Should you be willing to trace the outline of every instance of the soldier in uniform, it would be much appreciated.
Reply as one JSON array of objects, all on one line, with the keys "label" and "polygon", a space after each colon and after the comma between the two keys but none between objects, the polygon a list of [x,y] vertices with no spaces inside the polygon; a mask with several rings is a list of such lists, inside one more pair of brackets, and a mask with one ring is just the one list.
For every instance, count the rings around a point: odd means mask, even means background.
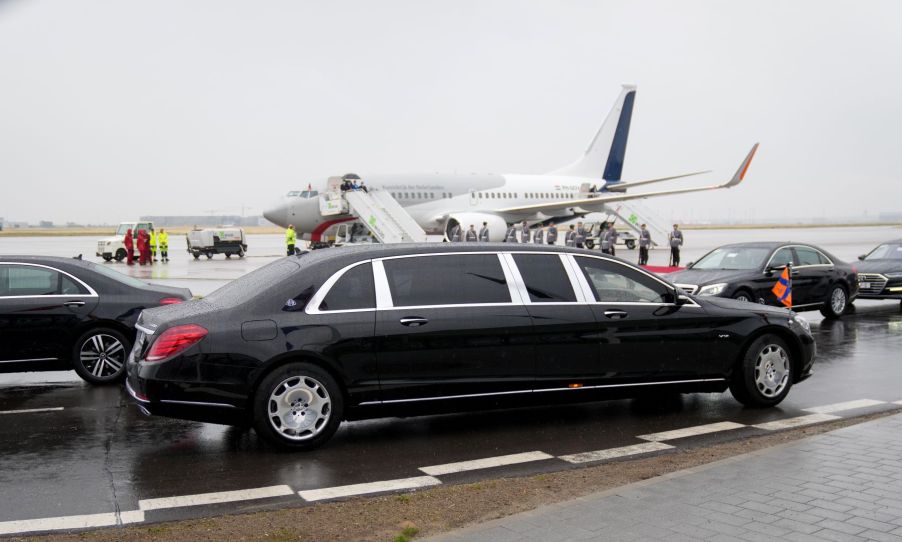
[{"label": "soldier in uniform", "polygon": [[679,228],[678,224],[673,225],[673,230],[669,235],[669,239],[671,250],[671,257],[670,262],[671,266],[679,266],[680,258],[680,250],[684,240],[683,235]]},{"label": "soldier in uniform", "polygon": [[610,248],[611,248],[610,244],[609,229],[610,227],[607,222],[602,222],[601,225],[600,236],[599,234],[600,239],[601,249],[602,253],[607,254],[611,254]]},{"label": "soldier in uniform", "polygon": [[576,234],[574,240],[574,245],[578,248],[583,248],[587,233],[581,221],[578,221],[576,228]]},{"label": "soldier in uniform", "polygon": [[487,226],[487,222],[483,222],[482,227],[479,232],[478,237],[478,241],[483,242],[489,242],[489,230]]},{"label": "soldier in uniform", "polygon": [[565,245],[571,247],[575,246],[576,233],[575,230],[574,225],[571,224],[568,230],[565,235]]},{"label": "soldier in uniform", "polygon": [[528,243],[530,240],[530,230],[528,224],[524,219],[521,224],[521,243]]},{"label": "soldier in uniform", "polygon": [[616,255],[616,245],[619,235],[616,229],[612,222],[608,229],[607,233],[609,237],[609,254]]},{"label": "soldier in uniform", "polygon": [[449,240],[452,242],[461,242],[462,239],[461,234],[461,229],[459,224],[455,224],[452,228],[449,234]]},{"label": "soldier in uniform", "polygon": [[475,230],[475,226],[471,224],[465,235],[465,242],[477,242],[478,238],[478,234]]},{"label": "soldier in uniform", "polygon": [[639,265],[648,265],[648,253],[651,242],[650,232],[647,229],[646,224],[641,224],[641,229],[639,237]]},{"label": "soldier in uniform", "polygon": [[553,224],[549,226],[547,236],[547,244],[551,245],[555,245],[557,240],[558,234],[557,225]]},{"label": "soldier in uniform", "polygon": [[505,238],[503,242],[513,243],[517,243],[516,230],[513,223],[511,223],[508,228],[505,234]]},{"label": "soldier in uniform", "polygon": [[534,234],[533,241],[534,244],[543,244],[544,242],[544,227],[541,227],[537,228]]}]

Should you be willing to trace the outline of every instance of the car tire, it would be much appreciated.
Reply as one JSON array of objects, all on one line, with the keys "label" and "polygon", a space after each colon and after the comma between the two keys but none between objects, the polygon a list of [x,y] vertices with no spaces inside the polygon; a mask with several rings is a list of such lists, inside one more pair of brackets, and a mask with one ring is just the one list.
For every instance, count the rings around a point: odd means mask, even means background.
[{"label": "car tire", "polygon": [[225,255],[226,259],[231,259],[231,253],[226,253]]},{"label": "car tire", "polygon": [[594,249],[595,245],[594,241],[590,239],[587,239],[585,242],[585,248],[588,249]]},{"label": "car tire", "polygon": [[114,257],[117,262],[120,262],[127,257],[127,252],[123,249],[118,249]]},{"label": "car tire", "polygon": [[132,346],[132,341],[119,331],[111,328],[94,328],[81,335],[74,344],[72,352],[72,365],[77,374],[88,383],[96,385],[103,385],[115,383],[121,380],[126,372],[126,361]]},{"label": "car tire", "polygon": [[213,253],[211,252],[206,252],[205,254],[208,260],[213,258]]},{"label": "car tire", "polygon": [[112,261],[113,257],[112,255],[108,256],[102,256],[103,260],[107,262],[108,262]]},{"label": "car tire", "polygon": [[276,369],[266,376],[256,389],[253,406],[253,422],[256,433],[266,441],[277,446],[298,450],[309,450],[319,447],[331,438],[342,422],[344,400],[341,389],[329,373],[315,365],[303,362],[292,362]]},{"label": "car tire", "polygon": [[196,252],[192,252],[193,258],[196,260],[198,260],[201,254],[202,253],[198,252],[194,251]]},{"label": "car tire", "polygon": [[793,365],[790,350],[784,340],[774,334],[765,334],[751,343],[742,356],[731,379],[729,387],[734,398],[745,406],[756,408],[772,407],[783,401],[792,386],[793,378]]},{"label": "car tire", "polygon": [[749,302],[754,302],[754,297],[748,290],[744,289],[739,289],[733,294],[732,299],[739,300]]},{"label": "car tire", "polygon": [[825,318],[840,318],[847,309],[849,304],[848,299],[848,295],[844,286],[840,284],[835,284],[830,287],[829,292],[820,311]]},{"label": "car tire", "polygon": [[636,246],[636,244],[634,240],[628,240],[624,242],[628,250],[634,250]]}]

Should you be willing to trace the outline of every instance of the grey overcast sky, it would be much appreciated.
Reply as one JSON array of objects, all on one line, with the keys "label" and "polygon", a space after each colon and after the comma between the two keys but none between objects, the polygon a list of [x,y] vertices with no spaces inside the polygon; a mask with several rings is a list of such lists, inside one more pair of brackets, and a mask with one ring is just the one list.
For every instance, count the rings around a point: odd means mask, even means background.
[{"label": "grey overcast sky", "polygon": [[623,178],[640,179],[704,169],[716,170],[710,176],[671,183],[686,186],[729,178],[754,141],[762,145],[743,186],[730,190],[646,200],[661,215],[696,219],[806,217],[902,211],[902,1],[755,1],[405,1],[177,1],[0,0],[0,215],[8,220],[111,223],[145,214],[259,213],[281,194],[334,174],[448,171],[545,173],[580,156],[625,81],[639,85]]}]

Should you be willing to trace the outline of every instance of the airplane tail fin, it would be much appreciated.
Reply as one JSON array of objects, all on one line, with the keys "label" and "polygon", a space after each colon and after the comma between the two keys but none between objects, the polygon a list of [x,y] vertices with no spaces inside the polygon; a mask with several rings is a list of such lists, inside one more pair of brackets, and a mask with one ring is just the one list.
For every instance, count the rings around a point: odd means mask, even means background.
[{"label": "airplane tail fin", "polygon": [[636,92],[636,86],[625,84],[619,96],[604,122],[590,143],[584,154],[577,161],[550,173],[559,175],[596,178],[602,178],[610,184],[620,182]]}]

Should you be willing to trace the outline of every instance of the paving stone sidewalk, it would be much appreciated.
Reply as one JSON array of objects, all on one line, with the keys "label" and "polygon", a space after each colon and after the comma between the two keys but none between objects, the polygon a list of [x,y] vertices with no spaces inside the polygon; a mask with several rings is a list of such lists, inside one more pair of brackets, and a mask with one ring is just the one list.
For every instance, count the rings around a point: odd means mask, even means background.
[{"label": "paving stone sidewalk", "polygon": [[902,541],[902,415],[895,415],[784,445],[698,467],[462,529],[433,538],[434,542],[468,541],[563,540],[663,540],[674,542],[683,540],[808,541]]}]

